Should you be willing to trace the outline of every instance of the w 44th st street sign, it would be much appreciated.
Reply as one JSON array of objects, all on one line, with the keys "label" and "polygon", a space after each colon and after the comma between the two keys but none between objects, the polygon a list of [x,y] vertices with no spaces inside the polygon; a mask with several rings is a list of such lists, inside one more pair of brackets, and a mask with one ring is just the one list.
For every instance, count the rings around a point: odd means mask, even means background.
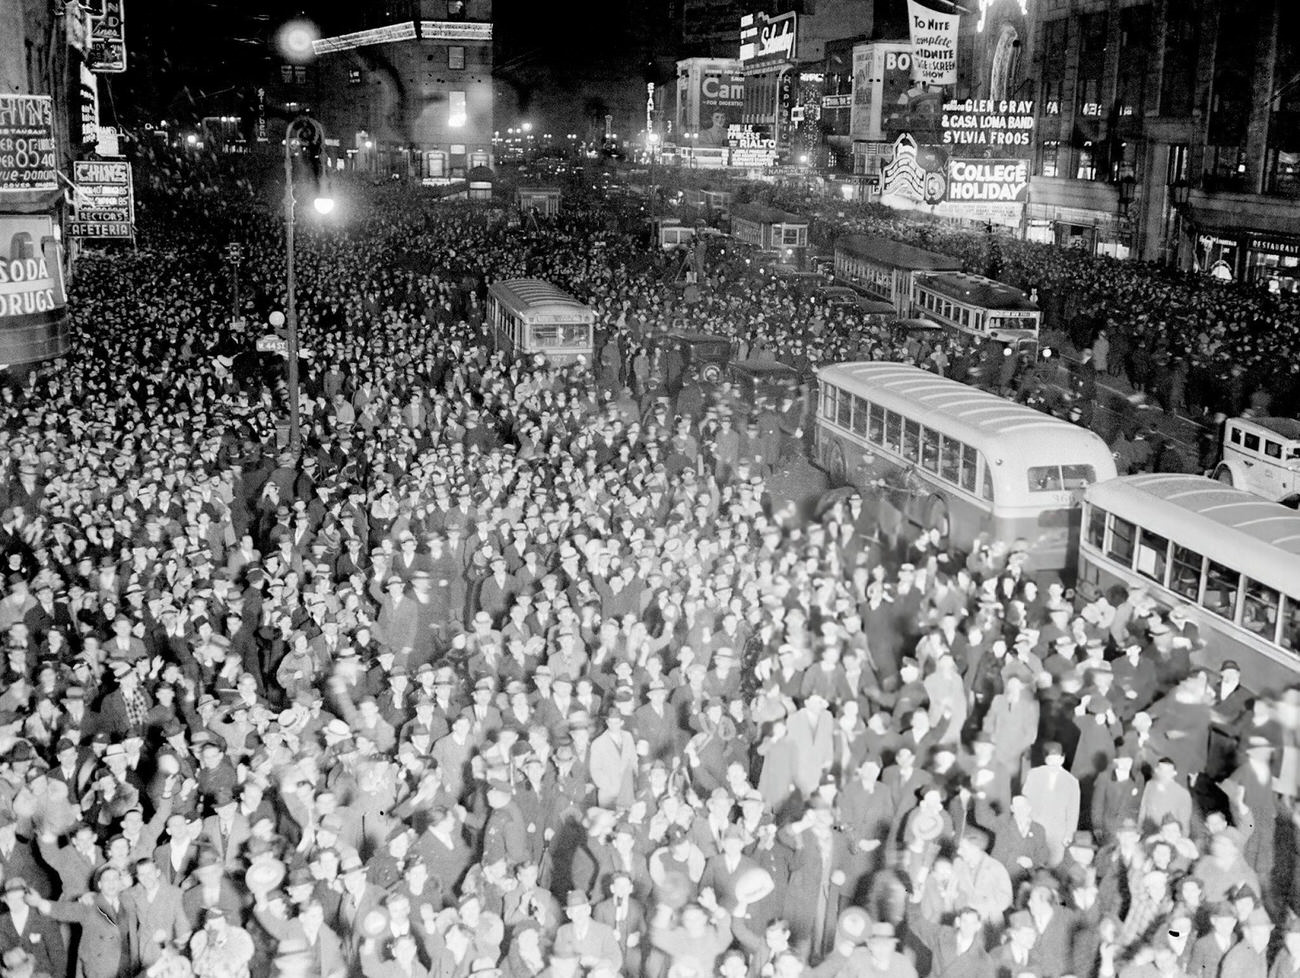
[{"label": "w 44th st street sign", "polygon": [[[287,358],[288,354],[288,344],[286,338],[275,334],[267,334],[259,337],[256,341],[255,347],[258,352],[271,353]],[[298,352],[300,359],[311,359],[312,355],[311,351],[300,346]]]}]

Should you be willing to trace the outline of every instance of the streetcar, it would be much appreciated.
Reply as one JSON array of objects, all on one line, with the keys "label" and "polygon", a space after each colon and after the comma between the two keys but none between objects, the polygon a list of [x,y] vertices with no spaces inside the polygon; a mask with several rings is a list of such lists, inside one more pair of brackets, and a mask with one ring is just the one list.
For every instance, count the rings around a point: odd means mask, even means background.
[{"label": "streetcar", "polygon": [[1193,659],[1199,665],[1215,669],[1230,659],[1240,663],[1257,691],[1275,690],[1294,683],[1300,670],[1300,514],[1285,506],[1204,476],[1177,474],[1144,474],[1117,478],[1089,487],[1085,492],[1084,526],[1079,558],[1079,578],[1106,588],[1117,583],[1131,590],[1141,588],[1167,608],[1182,606],[1208,643]]},{"label": "streetcar", "polygon": [[873,235],[845,235],[836,240],[834,251],[834,276],[838,282],[891,304],[896,315],[902,317],[910,315],[913,275],[919,272],[959,271],[962,266],[959,260],[887,238]]},{"label": "streetcar", "polygon": [[967,552],[980,540],[1024,541],[1034,569],[1072,574],[1076,560],[1081,500],[1086,486],[1115,477],[1114,461],[1108,446],[1093,432],[1000,397],[912,366],[883,362],[859,362],[828,366],[818,370],[817,459],[835,482],[866,488],[902,476],[907,489],[893,505],[900,520],[937,533],[941,540]]},{"label": "streetcar", "polygon": [[914,274],[911,285],[911,315],[929,318],[966,337],[992,340],[1011,348],[1014,353],[1036,357],[1041,317],[1040,309],[1018,289],[982,276],[955,271]]},{"label": "streetcar", "polygon": [[551,365],[564,365],[580,360],[590,363],[594,347],[595,312],[568,293],[547,282],[536,279],[516,279],[496,282],[489,286],[486,313],[494,349],[505,352],[510,359],[541,354]]}]

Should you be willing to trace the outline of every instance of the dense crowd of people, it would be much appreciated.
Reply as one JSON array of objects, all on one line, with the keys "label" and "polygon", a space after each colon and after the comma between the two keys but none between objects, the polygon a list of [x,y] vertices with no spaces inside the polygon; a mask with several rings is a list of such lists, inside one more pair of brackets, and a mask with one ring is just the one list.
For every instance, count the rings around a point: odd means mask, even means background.
[{"label": "dense crowd of people", "polygon": [[[690,302],[648,270],[631,220],[595,196],[572,197],[558,222],[516,226],[491,207],[423,203],[415,191],[355,188],[346,227],[302,230],[297,260],[304,363],[303,451],[286,451],[283,370],[246,352],[261,326],[232,327],[220,254],[231,239],[244,244],[243,287],[254,320],[281,301],[282,231],[254,196],[255,180],[181,197],[163,172],[139,252],[82,258],[75,287],[76,350],[1,396],[4,689],[0,694],[0,973],[6,978],[242,978],[269,975],[321,978],[887,978],[1287,978],[1300,972],[1300,925],[1293,913],[1300,698],[1254,692],[1231,662],[1207,672],[1196,626],[1146,593],[1039,581],[1027,553],[1005,540],[960,554],[932,536],[884,537],[870,496],[843,491],[812,511],[786,505],[812,423],[797,396],[749,403],[652,350],[655,332],[680,324],[732,334],[745,355],[841,359],[860,338],[848,320],[809,324],[794,290],[752,274],[737,256],[716,255]],[[599,311],[601,344],[593,363],[562,369],[493,352],[482,327],[486,283],[527,273],[575,290]],[[883,344],[852,355],[898,355]]]}]

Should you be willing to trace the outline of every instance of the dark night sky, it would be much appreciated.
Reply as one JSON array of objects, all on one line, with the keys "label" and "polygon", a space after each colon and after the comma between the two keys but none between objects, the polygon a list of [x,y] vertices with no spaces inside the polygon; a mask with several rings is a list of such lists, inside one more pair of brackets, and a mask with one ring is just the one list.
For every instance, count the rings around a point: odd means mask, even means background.
[{"label": "dark night sky", "polygon": [[[126,13],[132,67],[114,83],[114,106],[125,121],[194,117],[238,109],[239,94],[255,88],[275,62],[269,39],[278,25],[302,13],[316,20],[326,33],[359,29],[354,6],[338,4],[304,6],[300,0],[134,0]],[[562,126],[596,100],[635,106],[651,68],[655,33],[649,21],[650,0],[575,0],[563,5],[542,4],[534,0],[497,0],[494,11],[498,89],[513,91],[522,108],[547,125]]]}]

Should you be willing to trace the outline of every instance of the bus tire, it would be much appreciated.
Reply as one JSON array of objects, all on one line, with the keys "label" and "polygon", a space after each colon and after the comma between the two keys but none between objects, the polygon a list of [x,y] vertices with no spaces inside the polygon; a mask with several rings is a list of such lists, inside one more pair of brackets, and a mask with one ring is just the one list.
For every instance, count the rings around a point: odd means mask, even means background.
[{"label": "bus tire", "polygon": [[701,370],[701,377],[706,383],[714,384],[720,381],[722,374],[722,369],[720,365],[715,363],[707,363]]},{"label": "bus tire", "polygon": [[933,496],[927,506],[925,524],[925,529],[938,531],[940,543],[946,544],[950,535],[951,527],[947,501],[941,497]]},{"label": "bus tire", "polygon": [[1228,486],[1235,486],[1235,480],[1232,472],[1229,466],[1221,463],[1217,468],[1214,474],[1214,479],[1219,482]]}]

